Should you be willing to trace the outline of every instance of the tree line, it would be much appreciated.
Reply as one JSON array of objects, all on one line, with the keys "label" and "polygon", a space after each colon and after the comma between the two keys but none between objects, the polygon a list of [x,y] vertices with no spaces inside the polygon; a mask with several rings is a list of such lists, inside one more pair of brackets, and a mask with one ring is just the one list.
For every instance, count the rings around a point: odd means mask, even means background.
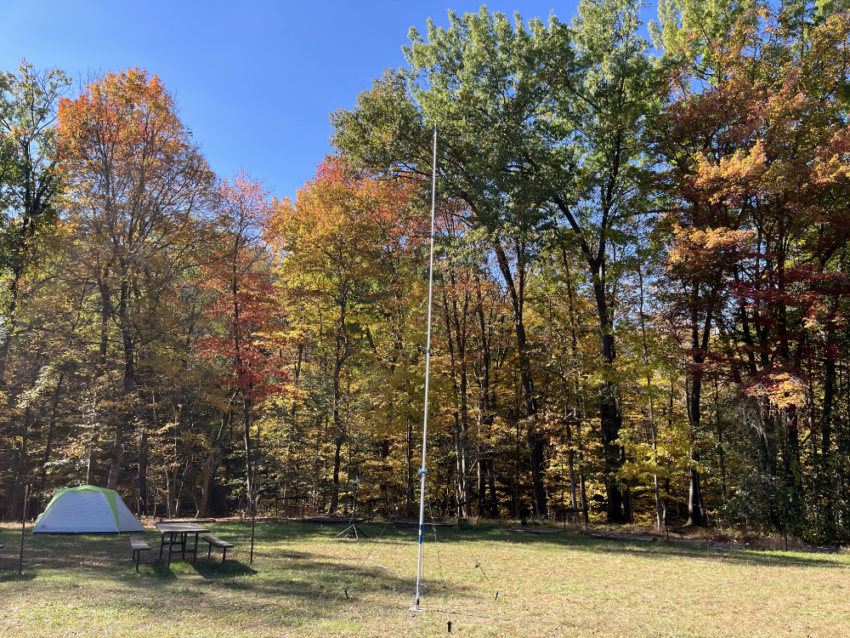
[{"label": "tree line", "polygon": [[358,507],[390,516],[413,515],[423,406],[432,138],[437,127],[436,247],[427,508],[433,517],[579,518],[659,525],[678,515],[690,525],[788,531],[815,543],[847,539],[850,530],[850,407],[848,317],[850,14],[845,3],[661,0],[657,20],[643,24],[644,4],[633,0],[582,0],[571,24],[488,12],[448,16],[448,26],[410,30],[405,67],[387,70],[347,108],[331,113],[334,149],[292,200],[275,198],[247,174],[219,177],[209,167],[160,78],[137,68],[92,78],[75,92],[61,70],[38,71],[27,63],[0,78],[0,254],[3,325],[0,360],[0,516],[34,515],[58,487],[89,483],[117,489],[139,515],[168,516],[234,513],[349,512],[359,476]]}]

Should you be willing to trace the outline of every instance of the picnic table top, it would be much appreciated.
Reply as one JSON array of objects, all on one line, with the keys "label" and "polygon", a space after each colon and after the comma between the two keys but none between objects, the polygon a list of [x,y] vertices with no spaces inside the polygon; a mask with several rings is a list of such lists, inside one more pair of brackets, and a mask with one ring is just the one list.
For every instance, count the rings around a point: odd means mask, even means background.
[{"label": "picnic table top", "polygon": [[596,538],[611,540],[631,542],[654,542],[657,538],[651,535],[643,534],[611,533],[600,532],[590,534],[591,537]]},{"label": "picnic table top", "polygon": [[306,523],[329,524],[358,524],[363,523],[365,519],[357,517],[358,518],[342,517],[320,516],[301,519],[301,521]]},{"label": "picnic table top", "polygon": [[507,530],[511,533],[523,533],[538,534],[561,533],[565,531],[560,528],[556,528],[542,527],[538,528],[532,527],[514,527]]},{"label": "picnic table top", "polygon": [[209,532],[209,530],[193,523],[177,522],[158,522],[154,525],[162,534],[169,533],[196,533]]}]

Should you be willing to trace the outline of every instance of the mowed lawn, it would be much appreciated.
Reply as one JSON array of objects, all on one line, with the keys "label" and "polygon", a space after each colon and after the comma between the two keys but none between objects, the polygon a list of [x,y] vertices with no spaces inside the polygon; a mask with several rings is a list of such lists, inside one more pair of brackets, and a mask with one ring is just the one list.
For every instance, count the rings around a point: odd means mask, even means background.
[{"label": "mowed lawn", "polygon": [[[415,530],[398,530],[376,523],[362,525],[370,540],[333,540],[342,527],[270,522],[258,523],[254,565],[248,563],[250,524],[231,522],[212,525],[213,533],[237,546],[223,569],[216,562],[173,563],[170,571],[145,564],[137,575],[131,562],[128,537],[62,536],[50,537],[26,535],[24,577],[16,575],[20,528],[0,528],[0,636],[139,636],[427,636],[446,635],[450,620],[454,636],[645,636],[658,637],[737,636],[850,636],[850,556],[838,555],[703,549],[668,543],[627,543],[591,539],[577,534],[517,535],[492,526],[438,530],[438,544],[429,532],[425,548],[424,613],[409,613],[416,562]],[[158,548],[159,535],[151,530],[145,537]]]}]

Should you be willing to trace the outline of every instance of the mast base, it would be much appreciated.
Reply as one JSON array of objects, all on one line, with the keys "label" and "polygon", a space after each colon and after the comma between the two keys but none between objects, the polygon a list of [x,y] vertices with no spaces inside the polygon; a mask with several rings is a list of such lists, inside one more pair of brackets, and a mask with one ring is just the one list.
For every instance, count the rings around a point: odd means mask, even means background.
[{"label": "mast base", "polygon": [[424,608],[421,607],[417,604],[413,604],[409,607],[409,611],[416,612],[423,612]]}]

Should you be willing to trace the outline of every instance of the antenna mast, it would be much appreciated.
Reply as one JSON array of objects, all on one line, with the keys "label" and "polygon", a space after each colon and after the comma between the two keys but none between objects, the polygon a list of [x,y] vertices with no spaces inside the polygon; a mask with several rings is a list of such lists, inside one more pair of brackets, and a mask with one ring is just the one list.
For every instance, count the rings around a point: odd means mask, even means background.
[{"label": "antenna mast", "polygon": [[435,122],[433,141],[431,221],[430,236],[430,251],[427,330],[424,411],[423,437],[422,450],[422,460],[420,472],[420,507],[418,537],[418,552],[415,597],[414,602],[410,607],[410,611],[421,611],[420,600],[421,573],[424,531],[426,463],[427,434],[429,399],[429,384],[431,343],[432,296],[433,280],[435,201],[436,187],[437,131]]}]

